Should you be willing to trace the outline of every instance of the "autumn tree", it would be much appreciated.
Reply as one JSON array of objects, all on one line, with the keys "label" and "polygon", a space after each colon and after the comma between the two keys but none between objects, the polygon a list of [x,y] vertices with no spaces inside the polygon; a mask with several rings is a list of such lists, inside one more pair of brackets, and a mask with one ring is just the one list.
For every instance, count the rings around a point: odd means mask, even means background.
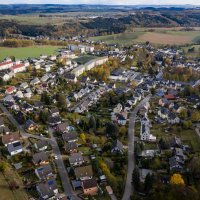
[{"label": "autumn tree", "polygon": [[182,174],[175,173],[171,176],[170,180],[170,184],[175,185],[185,185],[184,181],[181,175]]}]

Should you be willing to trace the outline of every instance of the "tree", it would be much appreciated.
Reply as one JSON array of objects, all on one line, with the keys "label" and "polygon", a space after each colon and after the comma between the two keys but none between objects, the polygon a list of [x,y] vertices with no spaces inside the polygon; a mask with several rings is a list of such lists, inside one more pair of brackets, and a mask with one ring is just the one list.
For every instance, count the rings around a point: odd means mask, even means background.
[{"label": "tree", "polygon": [[191,116],[191,120],[194,122],[196,122],[200,121],[200,112],[196,111],[194,112],[193,112]]},{"label": "tree", "polygon": [[86,140],[86,137],[84,133],[82,133],[80,134],[80,138],[85,144]]},{"label": "tree", "polygon": [[182,174],[175,173],[171,176],[170,180],[170,184],[175,185],[185,185],[184,181],[181,175]]},{"label": "tree", "polygon": [[44,111],[40,111],[39,115],[39,119],[43,122],[42,123],[46,124],[48,119],[48,113]]},{"label": "tree", "polygon": [[154,159],[151,164],[152,169],[154,170],[158,170],[160,168],[161,162],[160,164],[160,159],[158,158],[154,158]]},{"label": "tree", "polygon": [[94,117],[95,116],[90,116],[88,124],[89,128],[95,131],[96,129],[96,121]]},{"label": "tree", "polygon": [[57,94],[57,103],[58,107],[63,108],[67,108],[67,104],[65,95],[63,94],[59,94],[61,93]]},{"label": "tree", "polygon": [[116,139],[118,137],[119,131],[119,127],[115,124],[111,122],[109,122],[108,124],[107,122],[106,130],[106,134],[110,135],[112,138]]},{"label": "tree", "polygon": [[189,129],[192,125],[192,121],[190,120],[186,121],[185,120],[184,124],[183,124],[186,129]]},{"label": "tree", "polygon": [[182,108],[180,112],[180,116],[183,120],[184,119],[187,117],[187,109],[183,108],[183,110]]},{"label": "tree", "polygon": [[50,105],[50,98],[47,93],[48,92],[43,92],[41,95],[41,101],[45,103],[45,105]]},{"label": "tree", "polygon": [[148,193],[152,188],[154,179],[154,175],[152,175],[149,173],[148,173],[145,178],[145,180],[144,187],[146,192]]},{"label": "tree", "polygon": [[139,170],[136,166],[134,170],[133,169],[132,178],[132,183],[135,189],[138,190],[140,189],[140,177]]},{"label": "tree", "polygon": [[8,164],[6,162],[2,161],[0,163],[0,172],[4,173],[7,169],[8,168]]}]

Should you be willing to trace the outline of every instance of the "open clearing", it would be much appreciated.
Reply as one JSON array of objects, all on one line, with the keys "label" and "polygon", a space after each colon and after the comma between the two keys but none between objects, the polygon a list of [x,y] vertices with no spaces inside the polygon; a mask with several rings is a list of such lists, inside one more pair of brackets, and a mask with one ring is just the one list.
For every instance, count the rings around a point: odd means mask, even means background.
[{"label": "open clearing", "polygon": [[[0,195],[1,195],[0,199],[3,200],[27,200],[28,198],[28,197],[24,189],[22,184],[21,179],[14,171],[10,169],[9,171],[5,173],[5,177],[1,172],[0,175]],[[20,188],[12,191],[9,188],[9,182],[15,180],[17,183],[19,187]]]},{"label": "open clearing", "polygon": [[15,58],[20,59],[24,59],[29,57],[34,58],[34,57],[38,57],[42,54],[49,55],[58,53],[55,51],[60,47],[56,46],[33,46],[31,47],[24,47],[16,48],[0,47],[0,60],[2,60],[7,57],[11,56],[15,56]]},{"label": "open clearing", "polygon": [[193,31],[185,31],[165,29],[161,29],[157,28],[159,29],[154,29],[154,31],[148,31],[151,29],[136,29],[135,32],[128,33],[116,34],[105,36],[92,37],[88,39],[95,41],[101,41],[110,44],[118,43],[120,45],[129,45],[137,43],[143,43],[147,41],[148,41],[154,44],[161,44],[165,45],[167,44],[172,45],[177,44],[175,45],[191,44],[200,40],[200,32],[199,30]]}]

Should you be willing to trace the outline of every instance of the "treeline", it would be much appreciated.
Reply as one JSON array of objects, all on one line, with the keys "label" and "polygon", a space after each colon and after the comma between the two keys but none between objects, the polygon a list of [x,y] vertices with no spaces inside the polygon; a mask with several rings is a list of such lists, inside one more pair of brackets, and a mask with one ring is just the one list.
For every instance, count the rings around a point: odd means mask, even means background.
[{"label": "treeline", "polygon": [[0,46],[7,47],[15,48],[20,47],[26,47],[36,45],[43,45],[60,46],[66,46],[68,43],[64,41],[48,40],[35,40],[37,41],[30,40],[26,40],[12,39],[8,39],[6,40],[1,43],[0,42]]}]

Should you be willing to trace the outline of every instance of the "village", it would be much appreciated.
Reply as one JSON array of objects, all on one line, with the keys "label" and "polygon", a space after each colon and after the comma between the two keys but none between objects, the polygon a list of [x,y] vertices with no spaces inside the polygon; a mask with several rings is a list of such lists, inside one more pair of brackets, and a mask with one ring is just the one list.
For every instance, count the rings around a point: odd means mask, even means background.
[{"label": "village", "polygon": [[[135,45],[130,49],[114,47],[101,49],[96,48],[98,44],[83,40],[77,44],[71,44],[64,48],[58,50],[58,54],[49,56],[42,55],[38,58],[28,58],[24,60],[16,60],[12,58],[6,58],[0,63],[1,95],[0,110],[1,160],[8,163],[10,167],[19,174],[30,199],[106,199],[128,199],[126,195],[131,193],[132,188],[127,186],[133,185],[140,194],[145,194],[151,189],[152,185],[147,188],[143,187],[149,177],[156,177],[161,184],[169,184],[171,176],[175,173],[181,174],[186,179],[194,173],[192,164],[198,159],[200,148],[200,97],[199,93],[200,61],[196,60],[185,62],[184,52],[170,48],[156,49],[148,43],[143,45]],[[173,70],[179,69],[187,73],[195,74],[196,80],[192,81],[177,80],[173,73],[167,80],[169,68]],[[141,52],[146,53],[148,50],[148,57],[139,61]],[[133,175],[140,177],[136,183],[129,178]],[[149,58],[153,59],[144,66],[142,62],[146,62]],[[150,63],[154,63],[154,69],[149,67]],[[17,183],[13,186],[13,190],[17,190]],[[80,59],[84,60],[81,64]]]}]

